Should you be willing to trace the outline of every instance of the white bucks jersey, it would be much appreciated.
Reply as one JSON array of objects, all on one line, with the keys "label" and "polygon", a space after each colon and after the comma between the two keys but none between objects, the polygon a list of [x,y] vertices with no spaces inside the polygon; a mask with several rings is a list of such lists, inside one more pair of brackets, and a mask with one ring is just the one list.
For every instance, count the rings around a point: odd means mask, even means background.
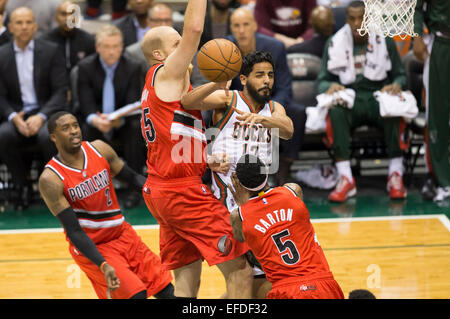
[{"label": "white bucks jersey", "polygon": [[240,115],[234,110],[237,109],[247,113],[251,112],[260,114],[264,116],[270,117],[274,110],[274,106],[273,101],[268,101],[257,113],[247,102],[241,91],[233,91],[233,98],[223,117],[215,126],[218,129],[212,141],[212,148],[209,153],[212,154],[226,154],[228,159],[231,163],[229,171],[226,175],[220,173],[212,172],[212,190],[215,196],[227,207],[230,212],[237,207],[232,194],[228,189],[228,185],[232,185],[231,176],[236,169],[236,165],[241,156],[245,154],[249,154],[257,156],[267,165],[272,164],[272,131],[261,124],[254,124],[251,128],[248,122],[244,127],[242,122],[235,118]]}]

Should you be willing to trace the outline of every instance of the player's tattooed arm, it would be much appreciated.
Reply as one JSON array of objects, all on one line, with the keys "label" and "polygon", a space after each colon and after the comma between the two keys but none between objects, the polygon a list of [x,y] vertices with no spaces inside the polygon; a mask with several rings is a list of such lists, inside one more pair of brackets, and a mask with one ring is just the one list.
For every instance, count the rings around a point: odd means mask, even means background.
[{"label": "player's tattooed arm", "polygon": [[45,168],[39,179],[39,189],[41,196],[48,207],[52,214],[56,216],[57,214],[70,206],[63,194],[64,186],[61,180],[55,174],[47,168]]},{"label": "player's tattooed arm", "polygon": [[242,223],[241,218],[240,218],[238,209],[236,209],[232,211],[230,215],[230,224],[231,224],[234,236],[238,241],[243,242],[245,241],[245,239],[242,228]]}]

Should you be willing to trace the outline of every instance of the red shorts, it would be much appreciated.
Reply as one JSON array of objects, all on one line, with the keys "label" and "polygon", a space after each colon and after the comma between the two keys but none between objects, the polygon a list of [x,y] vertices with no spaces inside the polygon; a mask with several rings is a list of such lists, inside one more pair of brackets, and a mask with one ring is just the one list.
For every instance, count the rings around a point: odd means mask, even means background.
[{"label": "red shorts", "polygon": [[[218,201],[206,185],[202,184],[201,179],[197,177],[172,180],[168,182],[156,182],[151,177],[143,189],[143,196],[148,208],[160,225],[160,254],[163,265],[172,270],[189,264],[200,259],[206,260],[210,266],[234,259],[246,253],[249,249],[247,244],[239,242],[234,238],[229,219],[230,214],[224,205]],[[225,253],[222,244],[225,238],[226,246],[232,249]]]},{"label": "red shorts", "polygon": [[344,295],[338,283],[334,279],[333,277],[326,277],[318,278],[310,277],[309,279],[294,277],[288,278],[278,281],[272,285],[272,290],[267,295],[267,299],[345,299]]},{"label": "red shorts", "polygon": [[[165,270],[161,263],[160,258],[145,245],[130,224],[125,222],[122,234],[118,238],[108,242],[96,245],[99,251],[105,259],[115,270],[116,274],[120,281],[120,287],[111,293],[112,299],[128,299],[134,295],[141,291],[146,290],[148,298],[157,293],[167,286],[173,280],[170,271]],[[79,253],[73,245],[69,245],[69,250],[75,261],[86,274],[92,284],[97,296],[101,299],[107,299],[107,286],[104,275],[97,266],[88,259]]]}]

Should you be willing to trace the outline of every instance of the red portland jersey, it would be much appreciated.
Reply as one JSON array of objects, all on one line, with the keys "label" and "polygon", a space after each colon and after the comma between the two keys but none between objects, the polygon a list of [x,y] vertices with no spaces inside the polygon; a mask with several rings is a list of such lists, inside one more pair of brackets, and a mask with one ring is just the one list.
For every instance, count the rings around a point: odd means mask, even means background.
[{"label": "red portland jersey", "polygon": [[[203,153],[206,152],[206,142],[204,122],[200,111],[185,110],[181,105],[181,101],[165,102],[157,97],[154,86],[155,73],[164,65],[162,64],[157,64],[150,68],[147,74],[145,86],[143,90],[141,101],[142,114],[141,121],[142,133],[147,145],[147,164],[149,176],[167,179],[190,177],[203,175],[206,169],[206,160]],[[192,91],[192,86],[188,89]]]},{"label": "red portland jersey", "polygon": [[269,281],[273,283],[279,280],[291,277],[304,277],[320,275],[331,275],[327,261],[318,241],[311,223],[308,211],[303,201],[290,189],[286,187],[278,187],[267,190],[264,195],[252,198],[245,204],[240,207],[240,212],[245,240],[264,270]]},{"label": "red portland jersey", "polygon": [[59,176],[64,185],[64,195],[76,214],[82,228],[95,244],[98,244],[110,241],[116,238],[121,234],[124,218],[121,212],[111,178],[109,162],[88,142],[82,142],[81,148],[84,155],[84,168],[81,170],[65,165],[54,156],[45,167],[50,169]]}]

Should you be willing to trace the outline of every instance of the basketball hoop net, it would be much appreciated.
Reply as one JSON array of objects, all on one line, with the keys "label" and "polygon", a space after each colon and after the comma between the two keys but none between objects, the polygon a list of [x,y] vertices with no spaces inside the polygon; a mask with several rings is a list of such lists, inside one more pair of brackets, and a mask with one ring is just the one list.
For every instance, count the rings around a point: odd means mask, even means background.
[{"label": "basketball hoop net", "polygon": [[408,36],[418,36],[418,34],[414,32],[414,11],[417,0],[363,0],[365,4],[365,11],[363,21],[361,27],[358,31],[361,36],[373,33],[386,37],[400,36],[403,40]]}]

